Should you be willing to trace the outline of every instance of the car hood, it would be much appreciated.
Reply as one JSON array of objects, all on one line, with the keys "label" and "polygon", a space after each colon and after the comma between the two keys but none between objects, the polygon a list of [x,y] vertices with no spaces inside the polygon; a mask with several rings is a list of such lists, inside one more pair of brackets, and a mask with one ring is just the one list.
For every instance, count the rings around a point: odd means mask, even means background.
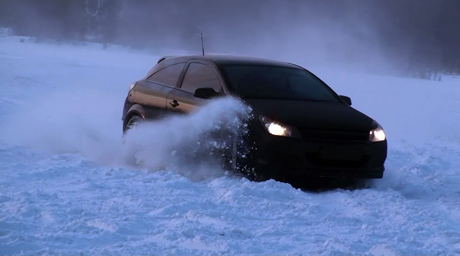
[{"label": "car hood", "polygon": [[336,102],[299,101],[291,100],[245,99],[244,101],[258,113],[271,119],[286,124],[301,128],[310,129],[332,130],[363,131],[368,132],[372,126],[373,119],[347,105]]}]

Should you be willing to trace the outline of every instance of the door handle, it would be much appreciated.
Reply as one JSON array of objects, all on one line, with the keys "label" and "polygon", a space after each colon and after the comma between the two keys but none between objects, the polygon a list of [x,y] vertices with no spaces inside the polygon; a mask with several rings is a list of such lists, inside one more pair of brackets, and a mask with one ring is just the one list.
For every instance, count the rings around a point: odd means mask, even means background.
[{"label": "door handle", "polygon": [[172,100],[174,101],[170,102],[170,104],[173,108],[177,108],[175,107],[179,106],[179,104],[177,100]]}]

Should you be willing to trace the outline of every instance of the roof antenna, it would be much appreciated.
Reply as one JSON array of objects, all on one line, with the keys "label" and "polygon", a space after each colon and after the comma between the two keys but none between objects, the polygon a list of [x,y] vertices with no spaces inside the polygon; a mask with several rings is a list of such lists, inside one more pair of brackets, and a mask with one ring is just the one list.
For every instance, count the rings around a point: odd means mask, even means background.
[{"label": "roof antenna", "polygon": [[204,50],[203,35],[201,32],[201,37],[202,51],[202,55],[204,56],[205,55]]}]

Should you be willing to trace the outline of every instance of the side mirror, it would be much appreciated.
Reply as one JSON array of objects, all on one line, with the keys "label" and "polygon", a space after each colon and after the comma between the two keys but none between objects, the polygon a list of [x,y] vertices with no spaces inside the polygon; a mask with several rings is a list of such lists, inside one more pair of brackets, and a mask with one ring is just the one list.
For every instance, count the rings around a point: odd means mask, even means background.
[{"label": "side mirror", "polygon": [[351,98],[347,96],[339,95],[340,98],[346,103],[350,106],[352,105],[352,103]]},{"label": "side mirror", "polygon": [[219,95],[214,89],[207,87],[205,88],[199,88],[195,90],[194,97],[205,99],[209,99],[215,97]]}]

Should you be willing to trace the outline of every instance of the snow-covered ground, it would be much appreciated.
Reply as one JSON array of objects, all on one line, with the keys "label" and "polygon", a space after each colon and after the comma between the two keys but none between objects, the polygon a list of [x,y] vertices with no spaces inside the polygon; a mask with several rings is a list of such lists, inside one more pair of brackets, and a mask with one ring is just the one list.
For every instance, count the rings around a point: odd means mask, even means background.
[{"label": "snow-covered ground", "polygon": [[26,38],[0,36],[0,254],[131,255],[406,255],[460,255],[460,78],[444,76],[442,82],[335,72],[310,68],[341,94],[351,96],[355,107],[379,121],[386,130],[389,142],[389,153],[384,178],[371,183],[370,188],[350,189],[334,189],[321,192],[303,191],[273,180],[258,183],[224,173],[210,164],[194,165],[176,161],[170,146],[188,143],[214,125],[215,117],[242,111],[237,103],[230,101],[217,102],[221,108],[206,108],[192,116],[173,121],[167,120],[138,130],[133,142],[121,142],[121,110],[129,83],[143,76],[159,58],[152,54],[112,46],[104,49],[99,45],[62,45],[31,42]]}]

